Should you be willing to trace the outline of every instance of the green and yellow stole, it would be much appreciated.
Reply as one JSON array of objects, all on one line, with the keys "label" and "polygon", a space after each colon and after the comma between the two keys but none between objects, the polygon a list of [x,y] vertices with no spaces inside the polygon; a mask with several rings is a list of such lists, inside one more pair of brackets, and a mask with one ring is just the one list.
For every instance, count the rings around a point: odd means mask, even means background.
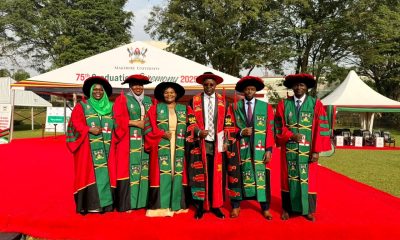
[{"label": "green and yellow stole", "polygon": [[[129,167],[130,183],[130,200],[132,209],[146,207],[147,203],[149,183],[148,177],[149,173],[149,156],[144,150],[144,132],[141,128],[130,126],[130,152],[129,159],[130,163]],[[126,95],[128,111],[130,120],[141,120],[141,108],[137,100],[132,96]],[[145,95],[142,103],[143,103],[146,113],[152,104],[151,98]]]},{"label": "green and yellow stole", "polygon": [[[266,202],[266,182],[265,165],[263,159],[265,152],[267,121],[268,118],[267,111],[268,104],[262,101],[256,100],[253,117],[253,136],[247,137],[242,137],[239,143],[241,177],[244,194],[245,197],[252,197],[257,196],[257,200],[260,202]],[[237,127],[240,129],[246,128],[246,119],[247,119],[242,100],[237,103],[237,108],[233,110],[235,117]],[[254,143],[251,150],[250,147],[251,137],[254,137]],[[241,199],[242,194],[236,194],[236,199]],[[230,189],[234,191],[241,191],[241,189]]]},{"label": "green and yellow stole", "polygon": [[100,118],[96,111],[92,108],[89,104],[81,102],[82,107],[83,107],[87,125],[90,127],[99,126],[102,128],[102,133],[97,136],[89,133],[89,139],[92,158],[95,172],[96,184],[98,190],[100,202],[100,206],[103,207],[107,206],[113,203],[112,195],[110,187],[110,182],[108,168],[108,160],[109,152],[111,141],[112,131],[114,127],[114,122],[111,115],[105,115]]},{"label": "green and yellow stole", "polygon": [[293,211],[302,213],[303,214],[308,214],[309,210],[308,195],[308,167],[310,156],[310,152],[312,141],[312,128],[314,116],[314,110],[316,102],[315,98],[307,96],[299,111],[297,111],[293,99],[285,99],[284,101],[285,119],[286,125],[292,133],[301,133],[304,137],[301,143],[290,141],[286,144],[286,157],[288,166],[288,180],[291,204]]},{"label": "green and yellow stole", "polygon": [[[160,175],[160,208],[170,208],[174,211],[181,209],[181,200],[183,192],[183,188],[182,181],[183,183],[184,160],[184,147],[186,131],[186,106],[180,104],[176,104],[175,110],[177,118],[175,149],[175,159],[171,159],[170,144],[170,140],[162,138],[158,147],[158,155]],[[168,106],[164,103],[157,103],[157,125],[160,130],[169,131],[169,117]],[[174,161],[174,171],[172,174],[171,161]]]}]

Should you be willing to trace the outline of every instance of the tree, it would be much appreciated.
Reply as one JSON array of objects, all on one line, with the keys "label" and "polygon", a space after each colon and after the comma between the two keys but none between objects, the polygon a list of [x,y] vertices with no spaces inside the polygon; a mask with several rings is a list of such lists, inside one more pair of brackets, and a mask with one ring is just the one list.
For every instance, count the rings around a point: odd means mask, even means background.
[{"label": "tree", "polygon": [[15,64],[16,62],[14,52],[15,45],[8,36],[7,33],[9,30],[7,22],[9,21],[8,17],[5,11],[4,12],[6,4],[4,1],[0,1],[0,61],[2,64],[7,61],[11,61]]},{"label": "tree", "polygon": [[[307,72],[313,74],[316,78],[318,84],[320,77],[335,72],[339,64],[346,60],[347,57],[351,56],[350,46],[352,45],[351,33],[348,31],[353,31],[349,19],[351,16],[349,14],[356,1],[350,0],[335,1],[321,0],[285,0],[281,2],[279,9],[279,19],[278,23],[275,27],[275,31],[280,35],[280,42],[284,42],[289,44],[291,49],[290,57],[287,61],[294,66],[294,73]],[[311,94],[316,95],[316,87],[312,90]]]},{"label": "tree", "polygon": [[209,64],[215,69],[238,77],[240,70],[247,68],[251,69],[257,66],[267,66],[271,69],[278,69],[286,51],[284,43],[276,44],[277,39],[270,35],[270,29],[275,17],[274,10],[277,6],[276,1],[270,0],[172,0],[164,7],[157,6],[150,12],[150,17],[145,29],[152,37],[161,40],[165,40],[170,44],[168,50],[205,65]]},{"label": "tree", "polygon": [[354,12],[358,20],[354,25],[357,30],[354,35],[355,43],[352,50],[357,58],[357,65],[362,75],[369,76],[374,82],[375,89],[380,93],[395,100],[400,100],[400,9],[400,2],[391,0],[383,1],[376,1],[366,0],[357,8],[364,10]]},{"label": "tree", "polygon": [[11,75],[9,70],[5,69],[0,69],[0,77],[10,77]]},{"label": "tree", "polygon": [[41,72],[46,69],[46,64],[50,63],[52,68],[57,68],[110,49],[130,41],[130,28],[132,24],[133,13],[123,11],[123,7],[127,0],[55,0],[51,1],[39,0],[4,0],[1,11],[7,18],[6,26],[11,30],[6,34],[14,43],[18,44],[19,53],[23,53],[24,57],[29,57],[35,68]]},{"label": "tree", "polygon": [[13,79],[17,81],[29,79],[27,78],[30,78],[30,74],[24,70],[20,69],[18,69],[12,76]]}]

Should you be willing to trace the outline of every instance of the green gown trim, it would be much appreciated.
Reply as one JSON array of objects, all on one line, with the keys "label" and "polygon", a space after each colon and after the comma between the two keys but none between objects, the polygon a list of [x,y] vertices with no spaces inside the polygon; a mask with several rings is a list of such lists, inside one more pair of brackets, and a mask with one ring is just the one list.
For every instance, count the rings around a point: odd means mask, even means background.
[{"label": "green gown trim", "polygon": [[[179,104],[177,104],[175,108],[177,118],[175,150],[175,159],[171,159],[170,144],[170,140],[162,138],[159,144],[158,152],[158,156],[160,172],[160,202],[161,208],[170,208],[174,211],[181,209],[181,202],[183,190],[182,181],[183,181],[184,153],[184,146],[186,131],[186,106]],[[169,131],[169,119],[168,106],[164,103],[159,103],[157,106],[157,125],[160,130]],[[171,164],[171,160],[174,161],[174,170],[172,173]]]},{"label": "green gown trim", "polygon": [[[142,208],[146,207],[148,200],[149,178],[149,155],[144,150],[144,130],[138,127],[130,126],[130,141],[129,167],[130,185],[130,199],[131,209]],[[128,111],[130,120],[141,120],[141,109],[139,104],[137,100],[132,96],[126,95]],[[146,114],[152,104],[152,101],[150,97],[144,95],[143,103]]]},{"label": "green gown trim", "polygon": [[285,115],[285,121],[290,131],[294,133],[299,133],[304,136],[303,141],[299,143],[290,140],[286,145],[286,154],[288,173],[288,179],[290,198],[292,210],[295,212],[300,212],[303,214],[308,214],[309,210],[308,195],[308,172],[309,170],[308,166],[310,157],[310,152],[312,140],[312,127],[314,116],[314,110],[316,102],[315,98],[307,96],[299,111],[297,111],[293,99],[285,99],[284,103]]},{"label": "green gown trim", "polygon": [[96,111],[88,104],[81,102],[82,107],[83,107],[87,125],[90,127],[95,126],[102,126],[102,133],[97,136],[89,133],[89,139],[92,158],[95,172],[96,184],[98,191],[100,202],[100,207],[105,207],[111,205],[113,202],[111,190],[110,186],[110,182],[108,168],[108,159],[111,141],[112,131],[114,127],[114,122],[111,114],[105,115],[100,118]]}]

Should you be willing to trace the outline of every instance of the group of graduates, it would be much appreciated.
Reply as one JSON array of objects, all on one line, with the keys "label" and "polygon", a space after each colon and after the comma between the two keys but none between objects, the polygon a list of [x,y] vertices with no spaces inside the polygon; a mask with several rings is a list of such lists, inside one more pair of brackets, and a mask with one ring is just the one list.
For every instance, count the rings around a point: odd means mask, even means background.
[{"label": "group of graduates", "polygon": [[294,90],[294,95],[279,102],[275,115],[271,105],[254,97],[256,92],[265,88],[261,78],[250,76],[243,77],[237,82],[235,90],[243,94],[243,98],[228,105],[225,96],[215,92],[216,86],[224,81],[221,77],[210,72],[206,72],[196,78],[196,82],[203,86],[204,91],[194,96],[186,106],[177,102],[185,93],[185,89],[175,82],[161,82],[154,90],[154,99],[144,95],[144,85],[151,83],[149,77],[139,74],[129,76],[122,84],[129,84],[129,91],[118,96],[113,104],[109,99],[112,94],[112,88],[107,79],[99,76],[89,77],[83,84],[83,92],[87,99],[79,102],[73,109],[67,131],[67,146],[74,156],[75,178],[74,182],[76,211],[82,214],[112,211],[128,212],[134,209],[147,208],[146,216],[169,216],[187,212],[190,204],[196,206],[195,219],[201,219],[208,210],[220,219],[225,217],[221,209],[227,191],[232,207],[230,218],[239,217],[241,201],[251,199],[259,201],[263,218],[271,220],[270,205],[271,200],[270,163],[274,144],[280,147],[281,165],[282,220],[287,220],[291,214],[304,215],[308,220],[315,221],[316,199],[316,170],[319,153],[330,149],[328,120],[322,104],[318,99],[307,95],[308,89],[315,86],[314,76],[307,74],[297,74],[286,76],[283,85]]}]

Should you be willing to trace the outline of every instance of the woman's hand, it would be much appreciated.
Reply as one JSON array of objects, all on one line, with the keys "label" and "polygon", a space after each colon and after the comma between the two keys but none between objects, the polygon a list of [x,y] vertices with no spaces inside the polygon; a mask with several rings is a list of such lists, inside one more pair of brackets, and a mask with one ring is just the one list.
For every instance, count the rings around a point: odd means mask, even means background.
[{"label": "woman's hand", "polygon": [[96,127],[92,127],[89,129],[89,133],[93,134],[94,135],[98,135],[102,132],[102,128],[95,126]]},{"label": "woman's hand", "polygon": [[297,133],[293,134],[290,138],[290,140],[292,140],[298,143],[302,142],[303,138],[303,134]]},{"label": "woman's hand", "polygon": [[144,120],[129,120],[129,124],[130,126],[134,126],[139,128],[144,129]]},{"label": "woman's hand", "polygon": [[172,133],[170,131],[166,131],[163,136],[164,139],[170,140],[172,136]]},{"label": "woman's hand", "polygon": [[311,157],[310,158],[310,162],[317,162],[319,158],[319,153],[312,153]]}]

